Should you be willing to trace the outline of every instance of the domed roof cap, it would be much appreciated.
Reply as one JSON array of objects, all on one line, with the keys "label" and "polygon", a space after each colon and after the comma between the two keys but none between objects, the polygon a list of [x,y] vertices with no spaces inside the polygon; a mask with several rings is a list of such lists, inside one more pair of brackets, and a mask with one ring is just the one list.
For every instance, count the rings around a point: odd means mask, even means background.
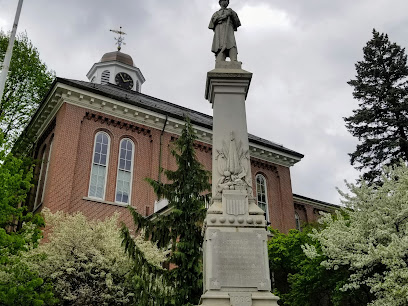
[{"label": "domed roof cap", "polygon": [[128,65],[133,66],[133,60],[131,56],[127,54],[123,53],[119,51],[115,51],[113,52],[109,52],[103,55],[101,62],[117,61]]}]

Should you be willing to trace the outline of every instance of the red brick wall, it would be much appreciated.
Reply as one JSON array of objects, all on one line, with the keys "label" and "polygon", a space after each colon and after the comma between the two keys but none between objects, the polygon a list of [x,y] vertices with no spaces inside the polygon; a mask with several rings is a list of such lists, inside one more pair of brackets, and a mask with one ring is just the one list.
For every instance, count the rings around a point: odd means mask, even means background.
[{"label": "red brick wall", "polygon": [[[156,198],[152,189],[143,178],[150,177],[154,179],[158,179],[161,130],[151,128],[92,111],[69,104],[64,104],[57,114],[51,159],[45,193],[44,206],[49,207],[52,211],[63,210],[69,212],[82,211],[88,218],[103,219],[117,211],[122,213],[122,218],[128,225],[131,221],[130,215],[125,207],[101,203],[97,201],[83,200],[88,194],[95,134],[99,131],[104,131],[110,135],[110,149],[105,201],[114,202],[115,194],[119,145],[122,138],[129,138],[135,143],[135,151],[133,167],[133,180],[131,198],[131,203],[140,213],[145,215],[153,213]],[[291,181],[289,168],[252,159],[252,174],[254,183],[256,174],[262,173],[267,181],[267,190],[270,218],[272,226],[284,232],[295,227]],[[162,139],[162,168],[176,170],[176,163],[170,152],[173,138],[177,136],[165,132]],[[197,142],[196,153],[197,157],[207,170],[211,170],[212,155],[211,146]],[[160,178],[165,182],[165,177],[163,173]]]},{"label": "red brick wall", "polygon": [[69,200],[71,196],[75,175],[74,171],[77,158],[77,153],[79,142],[81,120],[78,120],[78,114],[79,108],[68,104],[64,104],[56,115],[56,126],[54,132],[53,146],[47,182],[47,186],[45,193],[44,206],[50,208],[53,212],[58,210],[69,211]]},{"label": "red brick wall", "polygon": [[301,199],[296,199],[295,204],[295,211],[299,214],[301,222],[301,224],[317,222],[320,217],[320,212],[323,211],[321,212],[333,213],[333,212],[335,208],[332,209],[328,208],[318,208],[315,206],[311,204],[306,201],[302,201]]},{"label": "red brick wall", "polygon": [[[300,220],[300,224],[302,228],[304,224],[309,223],[306,209],[305,205],[303,205],[295,204],[295,212],[298,213]],[[308,204],[307,206],[309,206]]]},{"label": "red brick wall", "polygon": [[290,172],[289,168],[269,163],[252,158],[251,160],[252,168],[253,193],[256,198],[256,177],[259,173],[264,176],[267,184],[267,198],[268,202],[269,218],[272,227],[278,229],[283,232],[286,232],[290,229],[295,228],[294,211],[292,191],[290,177]]}]

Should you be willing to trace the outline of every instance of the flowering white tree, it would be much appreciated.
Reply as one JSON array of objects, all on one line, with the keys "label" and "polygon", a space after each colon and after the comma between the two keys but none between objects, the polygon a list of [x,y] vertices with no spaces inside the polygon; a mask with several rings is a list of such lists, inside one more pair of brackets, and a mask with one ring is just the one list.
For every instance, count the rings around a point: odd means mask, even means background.
[{"label": "flowering white tree", "polygon": [[[55,294],[62,304],[77,305],[118,305],[137,304],[137,297],[133,294],[132,279],[133,261],[125,254],[121,244],[121,240],[118,224],[119,213],[103,221],[95,221],[89,220],[81,213],[70,215],[59,212],[52,214],[46,209],[44,214],[47,225],[51,227],[51,231],[48,236],[49,242],[44,243],[34,250],[27,259],[43,278],[50,280],[53,284]],[[152,263],[158,266],[165,260],[165,254],[159,251],[156,246],[140,238],[135,238],[137,245],[144,253],[146,258]]]},{"label": "flowering white tree", "polygon": [[[343,286],[342,291],[357,289],[364,285],[368,287],[375,298],[369,305],[382,306],[391,306],[408,305],[408,169],[404,164],[394,168],[384,168],[382,177],[383,185],[375,188],[369,186],[363,182],[359,185],[347,184],[351,193],[342,193],[343,201],[347,208],[342,212],[338,212],[335,218],[327,213],[319,222],[327,224],[321,232],[315,231],[311,236],[320,242],[323,253],[328,258],[321,264],[327,268],[336,270],[340,267],[348,267],[351,273],[347,284]],[[305,248],[305,252],[310,258],[317,254],[310,246]]]}]

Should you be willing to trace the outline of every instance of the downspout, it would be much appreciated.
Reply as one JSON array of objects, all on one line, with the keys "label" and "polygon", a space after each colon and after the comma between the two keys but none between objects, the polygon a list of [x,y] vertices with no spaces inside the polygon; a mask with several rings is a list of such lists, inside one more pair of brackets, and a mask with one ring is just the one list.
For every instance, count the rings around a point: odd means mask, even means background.
[{"label": "downspout", "polygon": [[163,136],[165,129],[166,126],[168,121],[168,115],[166,115],[165,121],[161,132],[160,139],[159,156],[159,163],[158,178],[158,182],[161,183],[161,179],[162,157],[162,142]]}]

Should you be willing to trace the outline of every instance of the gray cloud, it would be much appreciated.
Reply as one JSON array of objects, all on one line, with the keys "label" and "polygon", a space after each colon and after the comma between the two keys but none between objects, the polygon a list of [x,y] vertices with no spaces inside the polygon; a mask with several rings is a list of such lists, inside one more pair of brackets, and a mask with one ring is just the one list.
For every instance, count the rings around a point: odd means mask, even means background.
[{"label": "gray cloud", "polygon": [[[335,187],[344,188],[343,179],[354,180],[358,174],[350,165],[347,153],[353,152],[357,141],[346,131],[342,117],[350,115],[358,103],[352,99],[352,88],[345,83],[355,76],[354,63],[362,58],[362,48],[371,37],[372,28],[388,33],[391,39],[404,47],[408,45],[408,20],[406,16],[408,2],[404,0],[308,0],[295,0],[257,1],[231,0],[231,7],[239,13],[243,25],[237,33],[239,56],[244,68],[254,73],[247,104],[248,127],[250,132],[259,136],[279,143],[305,154],[305,158],[291,169],[293,192],[332,203],[340,203]],[[62,77],[86,80],[85,76],[93,63],[99,61],[103,54],[115,49],[113,36],[108,29],[122,27],[128,33],[123,51],[130,54],[147,79],[143,89],[146,93],[208,114],[212,114],[211,105],[204,99],[205,73],[213,68],[214,59],[210,51],[212,32],[207,29],[210,17],[217,6],[218,1],[187,0],[111,1],[87,0],[53,1],[37,0],[24,2],[19,29],[27,31],[46,63]],[[0,26],[6,22],[10,30],[17,1],[0,0]]]}]

